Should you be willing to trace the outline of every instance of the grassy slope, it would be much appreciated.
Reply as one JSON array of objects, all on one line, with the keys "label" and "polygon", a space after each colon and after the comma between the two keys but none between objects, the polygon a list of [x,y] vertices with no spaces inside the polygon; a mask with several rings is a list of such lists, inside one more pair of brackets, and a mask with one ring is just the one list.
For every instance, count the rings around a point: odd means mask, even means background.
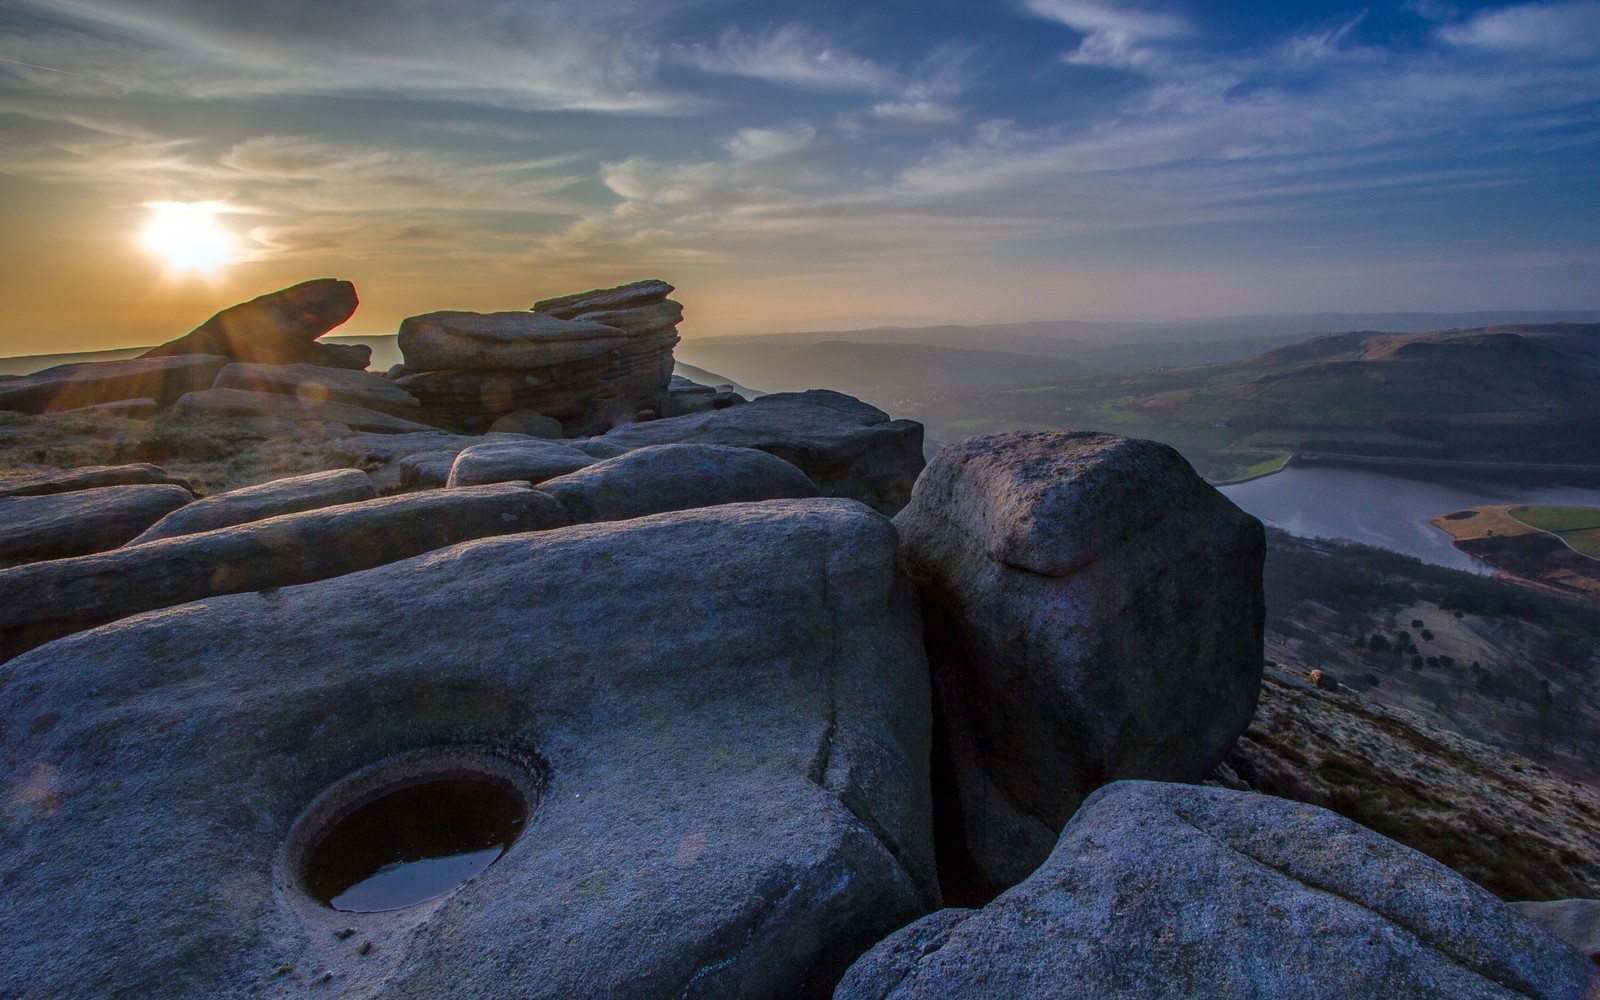
[{"label": "grassy slope", "polygon": [[1541,506],[1533,505],[1516,507],[1510,511],[1511,515],[1521,522],[1559,536],[1575,550],[1592,558],[1600,559],[1600,508],[1560,506]]}]

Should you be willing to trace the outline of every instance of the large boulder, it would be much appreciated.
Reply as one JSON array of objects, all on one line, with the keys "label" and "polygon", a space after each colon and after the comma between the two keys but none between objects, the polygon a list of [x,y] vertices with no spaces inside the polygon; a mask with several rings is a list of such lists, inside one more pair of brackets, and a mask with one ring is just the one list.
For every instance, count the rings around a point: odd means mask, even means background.
[{"label": "large boulder", "polygon": [[[146,611],[220,595],[300,584],[366,569],[472,539],[565,525],[566,513],[553,499],[522,484],[506,483],[468,489],[424,492],[294,513],[191,535],[184,535],[102,553],[0,570],[0,661],[51,640]],[[116,488],[177,490],[174,486]]]},{"label": "large boulder", "polygon": [[526,438],[519,440],[496,441],[471,446],[460,451],[453,461],[447,484],[452,487],[478,485],[486,483],[517,481],[527,482],[535,485],[593,464],[597,460],[562,441]]},{"label": "large boulder", "polygon": [[[1087,432],[1056,431],[979,437],[945,447],[919,479],[909,505],[896,519],[906,571],[918,582],[927,614],[937,710],[949,757],[939,764],[954,795],[940,805],[961,842],[949,844],[949,876],[980,900],[1022,879],[1047,857],[1062,827],[1091,790],[1116,779],[1200,780],[1214,769],[1250,721],[1262,669],[1264,532],[1261,525],[1202,480],[1174,450],[1158,443]],[[758,410],[767,396],[728,414]]]},{"label": "large boulder", "polygon": [[191,354],[180,357],[143,358],[117,361],[83,362],[60,365],[29,375],[0,381],[0,409],[32,414],[80,408],[110,402],[148,398],[168,407],[185,393],[208,388],[228,361],[227,357]]},{"label": "large boulder", "polygon": [[218,375],[213,388],[283,394],[314,404],[343,403],[400,417],[418,423],[425,422],[422,408],[417,399],[381,376],[365,371],[354,371],[309,364],[274,365],[247,363],[228,364]]},{"label": "large boulder", "polygon": [[371,350],[351,349],[351,345],[316,345],[315,340],[351,317],[359,303],[352,282],[325,277],[303,282],[224,309],[184,336],[152,349],[140,357],[153,358],[200,354],[224,356],[236,361],[270,364],[331,363],[341,367],[366,368]]},{"label": "large boulder", "polygon": [[1432,860],[1325,810],[1254,793],[1123,780],[1090,796],[1040,870],[980,910],[942,911],[891,936],[856,964],[837,989],[835,1000],[961,1000],[1071,997],[1086,1000],[1237,997],[1361,1000],[1527,1000],[1581,1000],[1595,975],[1594,964],[1477,886]]},{"label": "large boulder", "polygon": [[[1,823],[0,996],[251,997],[261,995],[556,998],[825,997],[856,954],[937,904],[929,836],[927,679],[914,596],[895,568],[893,527],[855,503],[826,500],[740,505],[476,542],[335,581],[215,599],[54,642],[0,670],[0,772],[8,776],[5,822]],[[385,792],[434,776],[487,781],[533,808],[521,836],[492,866],[450,895],[388,912],[337,912],[309,896],[303,860],[339,816]]]},{"label": "large boulder", "polygon": [[623,331],[597,323],[568,321],[541,314],[526,312],[475,313],[458,311],[443,311],[406,318],[400,326],[397,343],[405,358],[406,368],[418,371],[495,371],[528,369],[593,359],[629,340]]},{"label": "large boulder", "polygon": [[766,451],[793,464],[806,473],[824,495],[856,499],[890,515],[905,506],[922,465],[922,425],[910,420],[890,420],[885,412],[852,397],[828,390],[812,390],[801,393],[770,394],[744,405],[620,427],[604,435],[603,440],[629,448],[672,443],[718,444]]},{"label": "large boulder", "polygon": [[377,496],[371,477],[357,469],[343,469],[290,477],[212,495],[174,511],[155,523],[128,544],[135,545],[167,538],[213,530],[287,514],[373,499]]},{"label": "large boulder", "polygon": [[272,392],[251,391],[231,388],[214,388],[186,394],[173,407],[179,416],[211,418],[279,418],[297,422],[311,421],[342,425],[356,431],[398,434],[428,432],[437,429],[421,423],[363,407],[340,402],[324,401]]},{"label": "large boulder", "polygon": [[575,523],[629,519],[658,513],[750,501],[817,497],[817,488],[799,469],[783,460],[757,450],[716,445],[680,444],[645,447],[540,483],[539,489],[558,499]]},{"label": "large boulder", "polygon": [[58,559],[98,552],[120,546],[172,512],[190,503],[195,498],[187,488],[175,485],[124,485],[100,487],[47,495],[0,498],[0,563]]},{"label": "large boulder", "polygon": [[63,471],[12,476],[0,478],[0,497],[49,495],[107,486],[134,485],[174,485],[192,491],[192,485],[186,480],[172,476],[157,466],[145,463],[114,466],[87,466]]}]

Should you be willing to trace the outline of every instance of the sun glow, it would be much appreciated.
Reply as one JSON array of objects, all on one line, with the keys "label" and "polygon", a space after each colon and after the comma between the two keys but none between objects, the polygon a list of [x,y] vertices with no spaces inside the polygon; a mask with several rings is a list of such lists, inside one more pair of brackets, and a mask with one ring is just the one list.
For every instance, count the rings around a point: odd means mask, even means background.
[{"label": "sun glow", "polygon": [[216,222],[217,215],[226,207],[216,202],[185,203],[175,202],[150,203],[151,215],[141,234],[141,241],[145,247],[163,258],[172,273],[196,272],[211,275],[237,260],[237,248],[234,237]]}]

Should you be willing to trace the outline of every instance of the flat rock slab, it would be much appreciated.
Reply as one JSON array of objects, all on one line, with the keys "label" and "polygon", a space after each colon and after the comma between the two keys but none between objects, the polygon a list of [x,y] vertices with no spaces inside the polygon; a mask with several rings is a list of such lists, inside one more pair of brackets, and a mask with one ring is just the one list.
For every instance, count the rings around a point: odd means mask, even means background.
[{"label": "flat rock slab", "polygon": [[84,362],[61,365],[26,376],[0,381],[0,409],[34,414],[53,411],[76,409],[103,403],[150,398],[162,406],[170,406],[185,393],[208,388],[229,360],[224,356],[189,354],[179,357],[162,357],[100,362]]},{"label": "flat rock slab", "polygon": [[535,484],[569,473],[593,464],[597,459],[561,441],[537,439],[481,443],[464,449],[455,457],[447,483],[450,487],[475,485],[497,482],[520,481]]},{"label": "flat rock slab", "polygon": [[190,503],[195,498],[187,488],[175,485],[126,485],[108,486],[47,495],[0,498],[0,561],[54,560],[112,549],[132,539],[168,514]]},{"label": "flat rock slab", "polygon": [[758,449],[782,458],[804,471],[824,495],[856,499],[890,515],[904,506],[924,462],[922,455],[923,426],[911,420],[890,420],[882,410],[830,389],[767,395],[745,405],[619,427],[603,436],[603,440],[629,448],[672,443],[717,444]]},{"label": "flat rock slab", "polygon": [[927,614],[940,724],[947,740],[953,800],[941,804],[964,843],[948,845],[947,878],[969,878],[971,899],[979,902],[1027,876],[1050,852],[1061,829],[1090,791],[1117,778],[1200,781],[1216,767],[1247,725],[1256,703],[1262,669],[1264,532],[1261,525],[1202,480],[1176,451],[1158,443],[1089,432],[1056,431],[977,437],[943,448],[918,481],[909,506],[896,517],[905,569],[919,583]]},{"label": "flat rock slab", "polygon": [[482,313],[443,311],[405,318],[399,328],[398,343],[408,369],[419,372],[436,371],[490,371],[525,370],[591,359],[626,346],[629,337],[623,331],[597,323],[568,321],[533,312]]},{"label": "flat rock slab", "polygon": [[1126,780],[1107,786],[1088,799],[1043,867],[980,911],[944,911],[894,934],[858,962],[840,985],[835,1000],[883,1000],[1070,997],[1097,1000],[1234,997],[1360,1000],[1478,1000],[1580,1000],[1596,974],[1593,963],[1468,880],[1426,857],[1325,810],[1260,794]]},{"label": "flat rock slab", "polygon": [[[928,691],[915,601],[894,567],[894,532],[886,520],[851,502],[813,500],[732,506],[476,542],[364,573],[264,594],[239,594],[128,621],[43,647],[0,670],[0,770],[10,781],[0,840],[2,995],[250,998],[263,994],[443,998],[827,997],[844,968],[871,943],[934,906],[927,781]],[[426,775],[430,766],[522,776],[515,787],[538,804],[520,839],[491,867],[453,894],[404,909],[367,914],[332,911],[305,895],[294,853],[337,813],[320,807],[351,774],[369,791]]]},{"label": "flat rock slab", "polygon": [[158,466],[144,463],[114,466],[88,466],[64,471],[0,478],[0,497],[49,495],[108,486],[131,485],[174,485],[192,491],[192,485],[186,480],[172,476]]},{"label": "flat rock slab", "polygon": [[218,375],[214,387],[287,395],[314,404],[341,403],[389,414],[416,422],[423,422],[423,410],[417,399],[381,376],[369,372],[346,370],[309,364],[275,365],[239,363],[226,366]]},{"label": "flat rock slab", "polygon": [[370,476],[357,469],[328,471],[286,478],[216,494],[197,501],[168,514],[127,544],[136,545],[167,538],[213,530],[298,512],[375,499],[377,492]]},{"label": "flat rock slab", "polygon": [[313,341],[352,316],[359,302],[352,282],[325,277],[305,282],[223,309],[187,335],[147,351],[143,358],[204,354],[221,355],[237,361],[282,364],[320,360],[345,365],[359,361],[364,368],[371,351],[350,351],[347,345],[317,345]]},{"label": "flat rock slab", "polygon": [[565,319],[570,319],[592,311],[628,309],[652,305],[662,302],[675,290],[674,286],[658,279],[647,279],[615,287],[593,290],[540,300],[533,305],[531,310]]},{"label": "flat rock slab", "polygon": [[343,425],[353,430],[380,433],[415,433],[436,430],[427,425],[366,408],[337,402],[321,402],[270,392],[259,392],[228,388],[214,388],[187,394],[178,400],[174,410],[182,416],[211,418],[270,417],[300,421],[313,420]]},{"label": "flat rock slab", "polygon": [[[507,483],[458,490],[417,493],[302,512],[71,559],[62,559],[0,571],[0,661],[57,638],[144,612],[212,596],[293,585],[358,571],[476,538],[564,526],[567,515],[553,499],[522,484]],[[177,489],[173,487],[119,487],[123,489]]]},{"label": "flat rock slab", "polygon": [[759,450],[715,445],[681,444],[645,447],[540,483],[539,489],[558,499],[575,523],[621,520],[667,512],[743,502],[816,497],[817,489],[799,468]]}]

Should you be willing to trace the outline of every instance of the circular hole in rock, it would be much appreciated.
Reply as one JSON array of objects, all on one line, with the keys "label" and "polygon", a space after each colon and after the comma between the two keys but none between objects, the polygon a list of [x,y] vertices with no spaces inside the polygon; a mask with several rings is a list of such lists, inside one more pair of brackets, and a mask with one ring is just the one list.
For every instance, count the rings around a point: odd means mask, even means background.
[{"label": "circular hole in rock", "polygon": [[335,909],[354,912],[376,912],[414,905],[449,893],[484,871],[516,840],[526,822],[529,810],[524,796],[508,783],[488,777],[451,776],[413,782],[368,800],[333,823],[305,856],[303,882],[310,896]]}]

